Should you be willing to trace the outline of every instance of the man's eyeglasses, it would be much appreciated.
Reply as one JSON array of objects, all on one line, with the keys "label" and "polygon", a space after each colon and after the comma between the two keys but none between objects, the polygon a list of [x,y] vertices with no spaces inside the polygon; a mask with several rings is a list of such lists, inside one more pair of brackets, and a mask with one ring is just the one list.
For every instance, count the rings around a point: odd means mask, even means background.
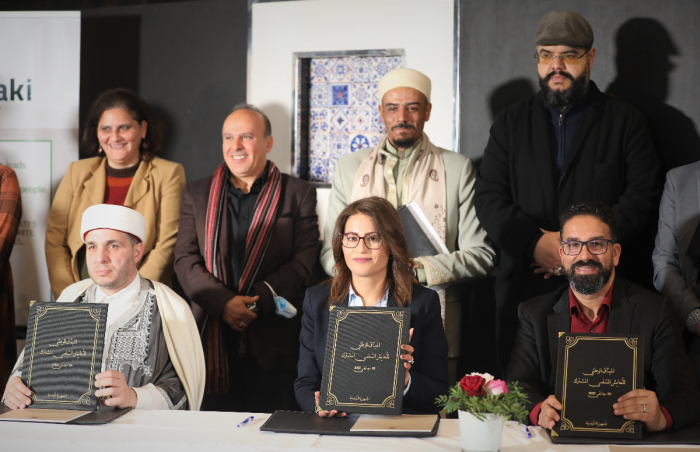
[{"label": "man's eyeglasses", "polygon": [[360,236],[354,233],[346,233],[342,235],[342,245],[346,248],[350,248],[352,249],[357,247],[361,240],[363,240],[367,248],[371,250],[376,250],[382,248],[383,240],[379,234],[373,234],[364,236]]},{"label": "man's eyeglasses", "polygon": [[605,254],[608,249],[608,243],[617,243],[613,240],[609,239],[593,239],[595,240],[583,241],[562,241],[561,244],[564,254],[572,256],[580,255],[584,245],[586,246],[590,254],[596,255]]},{"label": "man's eyeglasses", "polygon": [[560,58],[561,61],[568,65],[577,64],[580,59],[588,53],[589,49],[582,54],[572,53],[565,53],[560,55],[556,55],[552,53],[546,52],[537,52],[534,56],[538,64],[549,64],[553,62],[555,58]]}]

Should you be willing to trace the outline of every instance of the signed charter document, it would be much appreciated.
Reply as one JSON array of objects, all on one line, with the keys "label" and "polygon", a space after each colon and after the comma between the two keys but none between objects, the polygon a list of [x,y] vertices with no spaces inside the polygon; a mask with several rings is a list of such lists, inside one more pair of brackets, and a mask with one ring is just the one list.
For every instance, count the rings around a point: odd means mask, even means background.
[{"label": "signed charter document", "polygon": [[97,409],[97,401],[94,384],[95,376],[101,369],[108,304],[34,302],[30,308],[22,374],[22,380],[32,392],[31,408],[80,410],[93,411]]},{"label": "signed charter document", "polygon": [[410,324],[410,308],[346,307],[332,307],[330,314],[319,405],[325,410],[335,410],[353,413],[396,415],[401,414],[405,374],[405,368],[401,359],[401,344],[408,344]]},{"label": "signed charter document", "polygon": [[621,396],[633,390],[644,388],[644,335],[636,335],[581,333],[560,333],[559,341],[556,397],[562,404],[561,418],[552,430],[551,436],[572,436],[584,438],[616,438],[641,439],[642,431],[642,421],[627,420],[614,414],[612,406]]}]

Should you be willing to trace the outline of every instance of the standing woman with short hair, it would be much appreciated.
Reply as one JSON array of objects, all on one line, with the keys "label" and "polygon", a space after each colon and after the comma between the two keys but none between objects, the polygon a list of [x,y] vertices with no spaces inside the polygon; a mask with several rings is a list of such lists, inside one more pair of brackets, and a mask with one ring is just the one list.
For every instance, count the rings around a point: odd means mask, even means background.
[{"label": "standing woman with short hair", "polygon": [[[318,404],[325,355],[330,306],[345,306],[411,307],[411,340],[401,348],[407,352],[402,357],[406,370],[402,411],[409,414],[437,413],[441,410],[435,403],[435,398],[448,393],[447,360],[448,346],[442,321],[439,297],[433,290],[423,287],[414,280],[413,265],[398,212],[386,199],[379,197],[367,197],[347,205],[336,221],[332,242],[335,263],[334,276],[330,283],[308,289],[304,299],[298,377],[295,383],[296,400],[304,411],[315,412]],[[345,415],[334,411],[319,411],[320,416]]]},{"label": "standing woman with short hair", "polygon": [[121,205],[132,208],[145,216],[147,221],[144,245],[144,257],[139,264],[139,272],[143,277],[169,284],[173,271],[173,251],[178,229],[180,200],[185,181],[184,168],[179,164],[159,158],[163,133],[161,123],[144,100],[127,89],[120,88],[104,92],[94,103],[86,121],[81,142],[82,149],[96,156],[71,163],[54,197],[47,227],[45,249],[50,281],[55,298],[69,285],[89,277],[85,263],[85,247],[80,235],[80,222],[84,211],[90,206],[103,203]]}]

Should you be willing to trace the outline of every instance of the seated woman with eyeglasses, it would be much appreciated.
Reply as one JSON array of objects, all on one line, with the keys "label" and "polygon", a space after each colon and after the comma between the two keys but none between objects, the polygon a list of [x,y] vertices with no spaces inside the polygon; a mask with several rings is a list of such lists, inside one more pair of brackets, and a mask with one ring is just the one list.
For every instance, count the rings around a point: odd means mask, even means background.
[{"label": "seated woman with eyeglasses", "polygon": [[[402,411],[407,414],[438,413],[439,409],[435,402],[436,397],[448,393],[447,360],[448,346],[443,327],[440,304],[437,293],[420,285],[414,280],[412,261],[397,210],[385,198],[369,197],[351,203],[339,214],[333,234],[334,276],[330,283],[308,289],[304,299],[298,377],[295,383],[296,398],[303,411],[317,412],[325,353],[330,306],[360,306],[411,307],[411,326],[409,344],[401,345],[406,354],[401,355],[406,371]],[[319,416],[345,416],[344,412],[319,410]]]}]

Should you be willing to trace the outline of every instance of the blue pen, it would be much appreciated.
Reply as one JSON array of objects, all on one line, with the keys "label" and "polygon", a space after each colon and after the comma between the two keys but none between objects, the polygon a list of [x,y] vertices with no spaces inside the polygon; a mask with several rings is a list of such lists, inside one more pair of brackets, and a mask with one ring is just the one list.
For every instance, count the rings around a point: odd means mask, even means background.
[{"label": "blue pen", "polygon": [[254,419],[254,416],[250,416],[243,421],[237,425],[237,428],[239,428],[244,425],[248,423]]},{"label": "blue pen", "polygon": [[532,435],[527,426],[525,428],[525,432],[527,436],[527,437],[531,439],[532,437]]}]

